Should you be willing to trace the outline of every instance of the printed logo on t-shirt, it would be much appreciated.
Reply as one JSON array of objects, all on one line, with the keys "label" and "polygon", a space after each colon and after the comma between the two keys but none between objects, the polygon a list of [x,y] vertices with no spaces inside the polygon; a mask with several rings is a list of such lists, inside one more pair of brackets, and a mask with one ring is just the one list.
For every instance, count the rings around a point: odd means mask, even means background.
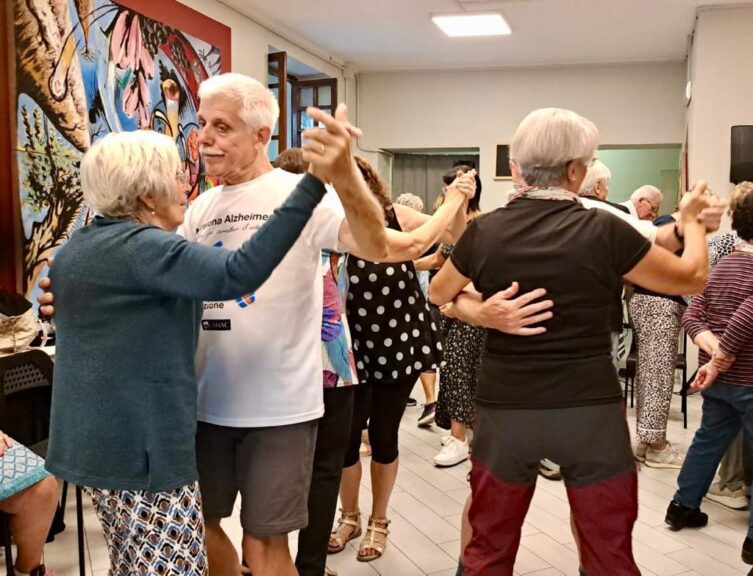
[{"label": "printed logo on t-shirt", "polygon": [[202,325],[202,329],[206,331],[231,331],[231,319],[205,319],[201,321]]},{"label": "printed logo on t-shirt", "polygon": [[[256,300],[255,294],[248,293],[240,296],[235,299],[236,304],[242,309],[250,307]],[[222,248],[224,245],[222,241],[218,241],[212,246],[215,247]],[[206,304],[205,307],[206,310]]]}]

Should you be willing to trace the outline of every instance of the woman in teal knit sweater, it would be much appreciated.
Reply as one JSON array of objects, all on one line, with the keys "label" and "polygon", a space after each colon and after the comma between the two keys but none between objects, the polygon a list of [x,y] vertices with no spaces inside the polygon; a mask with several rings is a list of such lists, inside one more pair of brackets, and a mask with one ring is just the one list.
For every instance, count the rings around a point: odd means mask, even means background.
[{"label": "woman in teal knit sweater", "polygon": [[[112,573],[203,575],[207,569],[203,523],[195,462],[196,396],[194,357],[204,300],[223,301],[255,291],[269,276],[294,244],[326,190],[322,182],[311,174],[304,176],[287,200],[260,229],[235,252],[188,242],[171,232],[182,223],[186,205],[186,185],[174,140],[151,131],[112,133],[95,143],[81,161],[81,181],[86,201],[99,215],[91,224],[75,232],[57,256],[49,274],[54,286],[57,330],[57,356],[47,468],[52,474],[84,487],[90,493],[107,541]],[[325,135],[328,145],[318,144],[315,132],[307,159],[318,177],[337,179],[348,164],[349,137],[341,130]],[[332,137],[346,141],[333,146]]]}]

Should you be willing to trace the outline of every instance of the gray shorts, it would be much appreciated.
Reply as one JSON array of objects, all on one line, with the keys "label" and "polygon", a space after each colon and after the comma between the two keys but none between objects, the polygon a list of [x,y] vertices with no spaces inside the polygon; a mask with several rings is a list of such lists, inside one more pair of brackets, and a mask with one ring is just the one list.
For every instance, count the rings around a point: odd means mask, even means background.
[{"label": "gray shorts", "polygon": [[237,493],[241,494],[241,524],[245,533],[255,537],[265,537],[281,535],[304,528],[308,524],[307,504],[317,432],[318,420],[290,425],[254,428],[234,428],[199,422],[197,432],[197,461],[205,522],[210,523],[231,516]]}]

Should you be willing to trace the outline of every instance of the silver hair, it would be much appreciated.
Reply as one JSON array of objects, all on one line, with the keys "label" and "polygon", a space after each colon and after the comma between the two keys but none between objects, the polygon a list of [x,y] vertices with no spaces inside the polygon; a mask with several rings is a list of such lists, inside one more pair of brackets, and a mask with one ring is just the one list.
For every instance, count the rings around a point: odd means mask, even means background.
[{"label": "silver hair", "polygon": [[272,132],[279,117],[279,105],[274,95],[269,89],[253,78],[239,73],[223,73],[204,80],[199,86],[198,95],[200,100],[218,97],[225,98],[237,103],[240,115],[249,130],[253,131],[263,127],[269,128]]},{"label": "silver hair", "polygon": [[139,199],[148,194],[157,202],[167,201],[175,195],[176,176],[181,167],[181,160],[174,140],[166,135],[149,130],[139,130],[128,132],[111,133],[96,141],[82,158],[80,172],[84,199],[97,212],[107,217],[126,218],[139,212]]},{"label": "silver hair", "polygon": [[611,172],[608,167],[599,160],[595,160],[593,165],[588,170],[579,191],[579,196],[594,196],[595,194],[594,189],[599,181],[604,181],[607,185],[611,179]]},{"label": "silver hair", "polygon": [[569,110],[554,108],[542,108],[532,112],[523,119],[514,134],[510,148],[510,159],[519,165],[523,178],[528,185],[544,187],[558,185],[565,182],[568,162],[579,160],[586,164],[592,159],[597,147],[599,135],[596,126],[589,120]]},{"label": "silver hair", "polygon": [[644,198],[648,199],[652,197],[655,199],[658,199],[658,203],[661,204],[663,200],[663,195],[661,191],[657,187],[650,185],[643,185],[637,189],[631,194],[630,199],[633,203],[637,202],[639,199]]},{"label": "silver hair", "polygon": [[407,206],[419,212],[423,212],[424,208],[424,204],[421,198],[411,193],[403,193],[397,197],[394,203],[402,205]]}]

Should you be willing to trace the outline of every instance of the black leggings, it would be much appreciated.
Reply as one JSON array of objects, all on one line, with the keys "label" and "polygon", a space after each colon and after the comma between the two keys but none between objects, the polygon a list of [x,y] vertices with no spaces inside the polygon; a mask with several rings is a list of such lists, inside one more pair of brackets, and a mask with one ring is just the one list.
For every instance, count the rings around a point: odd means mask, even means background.
[{"label": "black leggings", "polygon": [[353,417],[348,448],[346,453],[344,466],[348,467],[358,463],[360,456],[359,451],[361,440],[361,431],[367,427],[372,451],[372,461],[382,464],[389,464],[395,461],[398,456],[398,431],[401,419],[406,407],[406,402],[416,381],[415,375],[404,377],[395,381],[363,381],[356,386]]}]

